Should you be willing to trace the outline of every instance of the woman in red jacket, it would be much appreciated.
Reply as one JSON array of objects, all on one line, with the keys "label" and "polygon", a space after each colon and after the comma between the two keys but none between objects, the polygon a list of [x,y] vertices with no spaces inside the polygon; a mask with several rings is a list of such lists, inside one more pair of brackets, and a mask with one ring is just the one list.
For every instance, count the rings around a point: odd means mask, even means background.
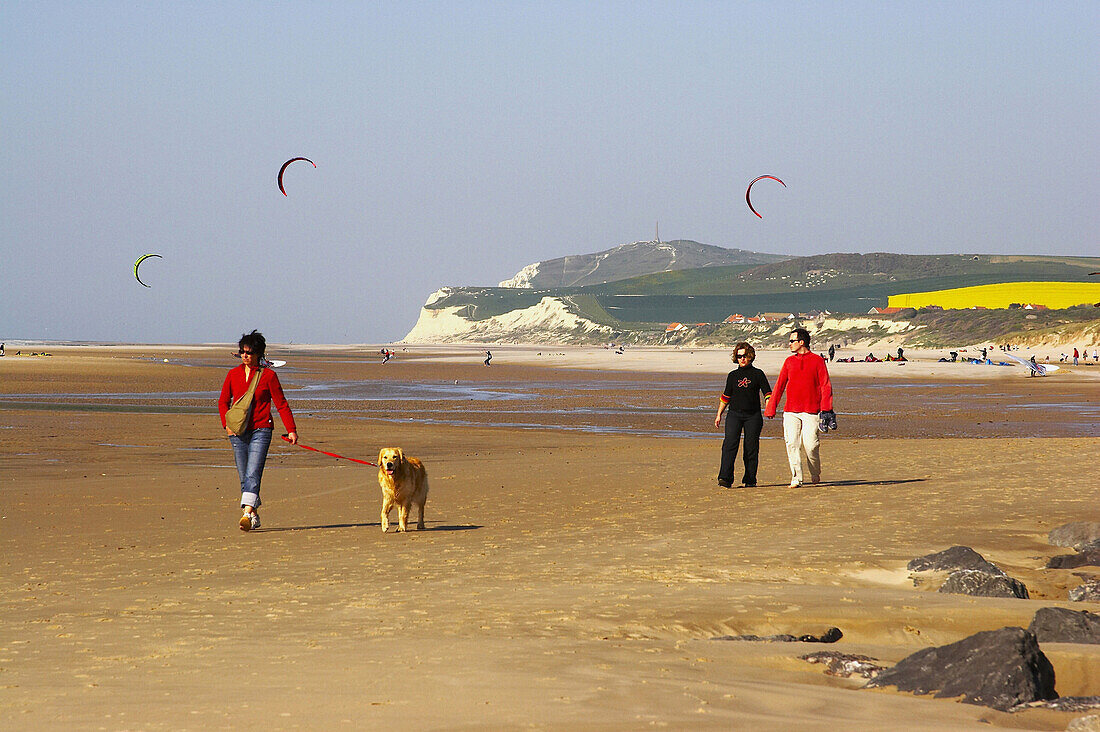
[{"label": "woman in red jacket", "polygon": [[[272,402],[278,411],[291,443],[296,445],[298,438],[293,415],[285,398],[278,378],[273,369],[260,368],[260,363],[266,348],[266,342],[262,334],[255,330],[242,336],[238,344],[242,364],[230,370],[224,381],[219,400],[219,409],[222,425],[228,435],[233,448],[241,486],[241,506],[243,513],[239,523],[241,530],[246,532],[261,527],[258,508],[261,504],[259,493],[262,474],[273,431]],[[259,380],[253,395],[249,426],[241,436],[236,435],[226,425],[226,414],[232,403],[245,394],[256,371],[259,371]]]},{"label": "woman in red jacket", "polygon": [[822,412],[833,414],[832,389],[824,359],[809,350],[810,337],[806,329],[798,328],[791,332],[788,344],[792,353],[784,362],[771,397],[765,407],[764,416],[770,419],[775,416],[778,403],[787,389],[787,397],[783,412],[784,438],[792,476],[790,487],[797,488],[803,484],[802,455],[806,455],[812,483],[820,483],[821,469],[818,433]]}]

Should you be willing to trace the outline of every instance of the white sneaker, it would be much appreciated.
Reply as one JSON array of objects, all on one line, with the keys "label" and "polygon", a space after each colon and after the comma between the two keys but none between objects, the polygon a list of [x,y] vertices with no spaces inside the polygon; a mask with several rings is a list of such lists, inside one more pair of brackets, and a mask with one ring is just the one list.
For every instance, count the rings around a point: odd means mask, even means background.
[{"label": "white sneaker", "polygon": [[252,514],[245,512],[240,519],[239,524],[241,530],[246,532],[250,531],[253,527],[252,518]]},{"label": "white sneaker", "polygon": [[251,529],[260,529],[261,525],[260,519],[257,513],[253,512],[250,517],[251,521]]}]

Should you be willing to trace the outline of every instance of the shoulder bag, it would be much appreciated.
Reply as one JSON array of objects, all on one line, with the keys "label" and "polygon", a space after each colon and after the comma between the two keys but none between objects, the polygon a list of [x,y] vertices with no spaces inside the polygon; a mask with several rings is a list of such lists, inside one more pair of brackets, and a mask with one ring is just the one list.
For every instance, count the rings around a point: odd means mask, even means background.
[{"label": "shoulder bag", "polygon": [[225,421],[227,426],[235,435],[240,436],[250,428],[253,396],[263,369],[258,367],[245,394],[235,401],[227,411]]}]

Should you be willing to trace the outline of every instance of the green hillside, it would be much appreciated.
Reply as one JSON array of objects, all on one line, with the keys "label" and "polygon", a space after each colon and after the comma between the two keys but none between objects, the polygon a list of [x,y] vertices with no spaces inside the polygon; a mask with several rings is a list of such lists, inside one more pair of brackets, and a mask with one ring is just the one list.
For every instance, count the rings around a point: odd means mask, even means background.
[{"label": "green hillside", "polygon": [[578,312],[601,324],[627,328],[637,324],[719,322],[735,312],[750,316],[760,312],[807,312],[820,309],[840,313],[865,313],[873,306],[885,306],[888,295],[1016,281],[1097,281],[1087,273],[1100,270],[1100,258],[979,255],[908,255],[879,253],[818,255],[756,266],[743,265],[710,267],[658,273],[594,286],[538,290],[501,288],[459,288],[430,307],[463,307],[462,315],[474,321],[535,305],[545,296],[566,297]]}]

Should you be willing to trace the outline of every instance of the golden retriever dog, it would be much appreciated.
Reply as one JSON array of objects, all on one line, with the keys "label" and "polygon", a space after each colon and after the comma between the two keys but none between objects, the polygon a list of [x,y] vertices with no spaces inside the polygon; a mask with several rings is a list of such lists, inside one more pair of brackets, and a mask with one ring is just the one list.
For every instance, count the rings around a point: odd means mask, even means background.
[{"label": "golden retriever dog", "polygon": [[378,479],[382,494],[381,525],[383,533],[387,531],[389,524],[389,513],[396,504],[398,512],[398,532],[407,531],[407,520],[411,506],[415,503],[419,510],[417,530],[425,530],[424,508],[429,488],[426,471],[419,459],[405,456],[402,448],[384,448],[379,451],[378,462]]}]

